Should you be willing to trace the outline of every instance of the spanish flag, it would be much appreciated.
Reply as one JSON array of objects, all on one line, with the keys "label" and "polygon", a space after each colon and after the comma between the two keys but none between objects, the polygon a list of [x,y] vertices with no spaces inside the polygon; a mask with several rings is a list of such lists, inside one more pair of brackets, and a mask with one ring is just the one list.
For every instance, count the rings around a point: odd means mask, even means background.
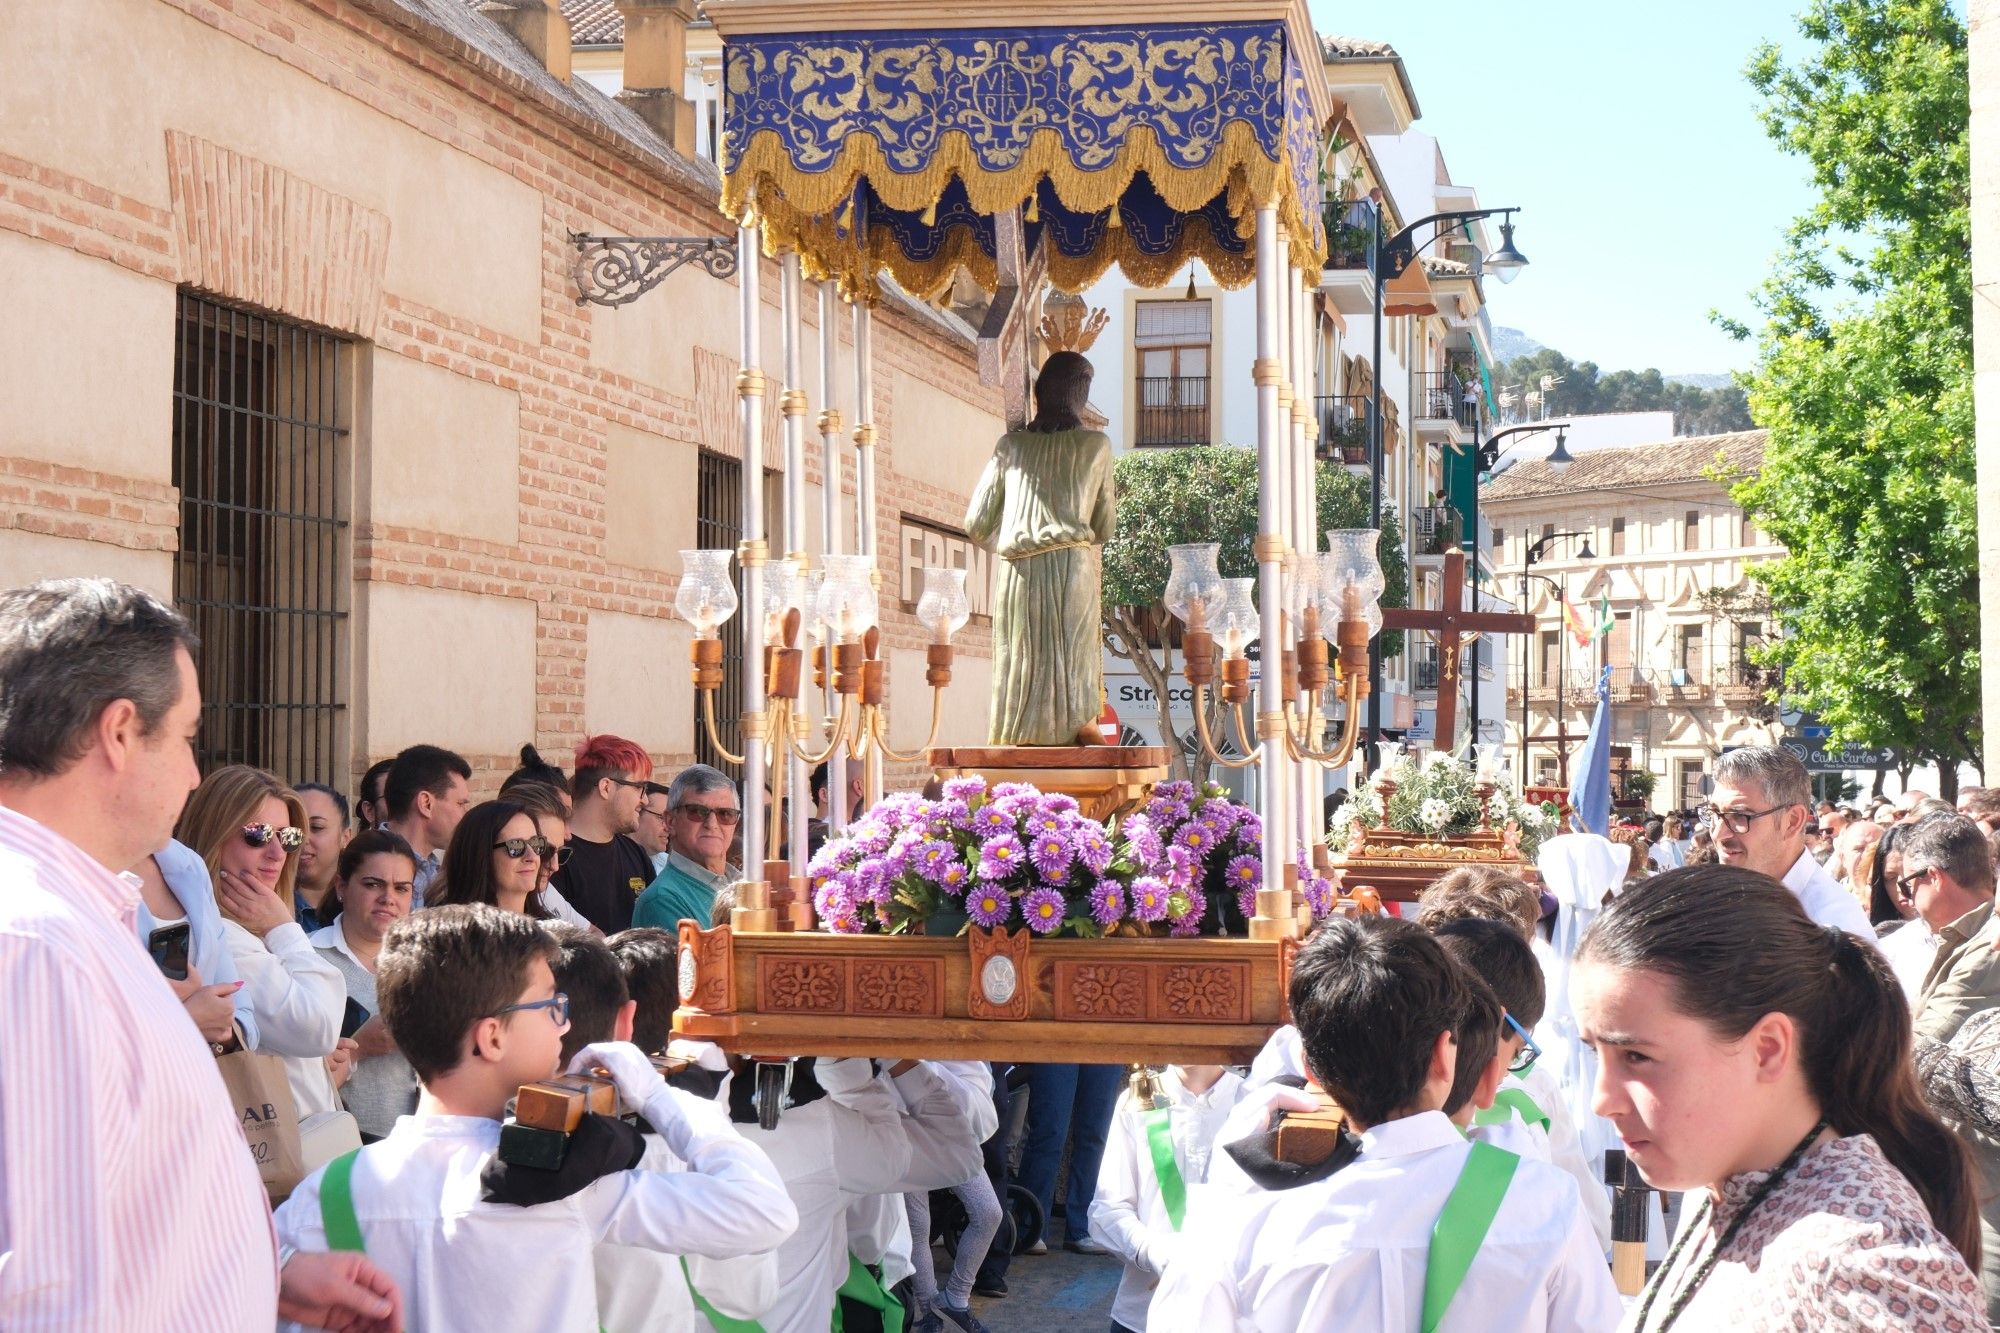
[{"label": "spanish flag", "polygon": [[1564,596],[1562,606],[1565,625],[1580,648],[1587,648],[1596,636],[1594,627],[1586,623],[1584,616]]}]

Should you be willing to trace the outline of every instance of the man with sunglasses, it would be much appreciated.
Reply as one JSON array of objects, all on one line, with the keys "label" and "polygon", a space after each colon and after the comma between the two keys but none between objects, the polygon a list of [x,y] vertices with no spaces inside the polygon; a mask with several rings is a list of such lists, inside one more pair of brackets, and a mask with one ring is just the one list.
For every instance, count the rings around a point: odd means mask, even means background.
[{"label": "man with sunglasses", "polygon": [[729,856],[741,817],[736,788],[729,778],[712,767],[697,764],[681,771],[668,790],[668,858],[665,866],[640,899],[633,915],[633,924],[675,930],[682,919],[692,920],[704,928],[709,925],[717,894],[729,883]]},{"label": "man with sunglasses", "polygon": [[1871,943],[1877,935],[1857,900],[1821,865],[1808,848],[1805,831],[1811,816],[1811,781],[1800,759],[1781,747],[1744,747],[1724,753],[1715,764],[1710,802],[1699,813],[1722,862],[1758,871],[1785,884],[1815,922],[1839,927]]},{"label": "man with sunglasses", "polygon": [[575,751],[567,861],[549,882],[593,926],[608,936],[632,926],[634,903],[655,877],[649,853],[633,836],[639,828],[639,809],[653,771],[652,758],[639,742],[605,733],[585,738]]}]

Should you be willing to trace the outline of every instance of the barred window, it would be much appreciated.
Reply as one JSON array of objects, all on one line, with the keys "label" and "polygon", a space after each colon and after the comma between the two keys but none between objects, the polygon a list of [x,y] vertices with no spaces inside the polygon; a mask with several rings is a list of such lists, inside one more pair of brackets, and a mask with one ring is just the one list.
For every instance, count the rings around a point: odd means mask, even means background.
[{"label": "barred window", "polygon": [[290,781],[341,782],[345,719],[344,651],[349,598],[347,546],[347,343],[323,330],[184,291],[179,296],[175,357],[172,480],[181,495],[179,547],[174,566],[174,599],[203,640],[197,667],[203,702],[197,757],[203,768],[243,762],[270,769]]}]

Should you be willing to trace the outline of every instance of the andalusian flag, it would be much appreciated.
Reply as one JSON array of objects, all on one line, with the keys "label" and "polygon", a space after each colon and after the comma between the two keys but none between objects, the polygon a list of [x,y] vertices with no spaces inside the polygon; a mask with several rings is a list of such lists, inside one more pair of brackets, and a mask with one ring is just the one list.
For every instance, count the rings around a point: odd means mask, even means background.
[{"label": "andalusian flag", "polygon": [[1615,626],[1615,618],[1611,609],[1607,592],[1601,595],[1598,623],[1596,628],[1594,637],[1601,638],[1609,634]]}]

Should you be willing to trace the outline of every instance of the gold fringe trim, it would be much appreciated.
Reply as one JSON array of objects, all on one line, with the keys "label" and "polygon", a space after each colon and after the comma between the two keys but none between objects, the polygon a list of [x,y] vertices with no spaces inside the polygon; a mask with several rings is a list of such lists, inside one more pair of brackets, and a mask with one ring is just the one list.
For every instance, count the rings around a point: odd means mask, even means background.
[{"label": "gold fringe trim", "polygon": [[997,172],[984,169],[964,130],[947,131],[924,170],[902,174],[891,169],[877,139],[864,131],[848,134],[829,169],[813,172],[798,171],[776,130],[759,130],[724,183],[721,207],[732,217],[745,218],[753,200],[770,223],[782,212],[793,216],[786,230],[803,231],[805,218],[823,218],[842,209],[863,177],[886,204],[900,211],[931,213],[953,177],[962,181],[973,209],[991,215],[1029,202],[1043,179],[1051,182],[1064,206],[1083,213],[1110,209],[1141,171],[1170,208],[1192,213],[1225,190],[1241,237],[1253,237],[1255,209],[1273,201],[1290,239],[1293,263],[1314,275],[1324,266],[1324,247],[1313,240],[1318,218],[1309,218],[1295,186],[1288,150],[1267,158],[1250,123],[1238,120],[1225,125],[1218,149],[1199,167],[1178,167],[1169,160],[1152,126],[1135,126],[1111,165],[1095,170],[1078,169],[1054,127],[1039,128],[1014,166]]}]

